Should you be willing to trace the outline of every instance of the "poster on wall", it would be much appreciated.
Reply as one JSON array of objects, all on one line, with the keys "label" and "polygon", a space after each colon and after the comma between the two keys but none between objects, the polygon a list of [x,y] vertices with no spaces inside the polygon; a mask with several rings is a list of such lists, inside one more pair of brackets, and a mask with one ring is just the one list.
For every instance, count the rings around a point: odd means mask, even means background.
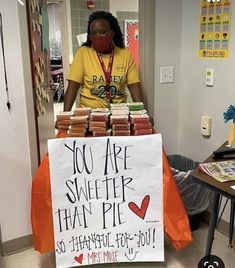
[{"label": "poster on wall", "polygon": [[[30,25],[30,29],[29,33],[31,48],[31,56],[33,75],[33,85],[35,97],[35,101],[37,116],[44,115],[46,112],[46,106],[48,109],[48,104],[50,101],[50,70],[49,47],[49,25],[46,1],[44,0],[32,0],[26,1],[28,8]],[[51,108],[52,108],[52,103],[50,104]]]},{"label": "poster on wall", "polygon": [[228,58],[229,54],[229,46],[230,38],[231,22],[232,4],[232,0],[220,0],[212,1],[208,2],[207,0],[200,0],[200,21],[199,44],[199,57],[208,58]]},{"label": "poster on wall", "polygon": [[160,134],[144,135],[145,136],[81,138],[67,138],[53,139],[48,141],[52,198],[56,261],[56,268],[63,268],[87,265],[128,262],[154,262],[164,261],[163,201],[162,162],[162,142]]},{"label": "poster on wall", "polygon": [[134,58],[134,60],[138,68],[139,68],[139,21],[137,20],[125,20],[125,25],[124,32],[125,38],[124,36],[125,42],[125,46],[130,49],[131,52]]}]

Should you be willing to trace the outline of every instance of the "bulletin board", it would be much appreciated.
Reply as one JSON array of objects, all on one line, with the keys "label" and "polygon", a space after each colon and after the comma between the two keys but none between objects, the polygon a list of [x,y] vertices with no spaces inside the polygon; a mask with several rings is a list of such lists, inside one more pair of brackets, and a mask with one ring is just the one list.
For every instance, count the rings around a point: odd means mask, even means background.
[{"label": "bulletin board", "polygon": [[230,39],[232,4],[232,0],[224,0],[212,2],[208,2],[207,0],[200,0],[200,16],[199,47],[199,57],[208,58],[229,58],[229,47]]},{"label": "bulletin board", "polygon": [[32,73],[35,101],[37,116],[42,115],[46,113],[46,106],[50,99],[49,95],[50,87],[50,72],[49,49],[49,26],[48,17],[46,9],[46,0],[31,0],[27,2],[28,17],[29,31],[29,37],[32,69]]},{"label": "bulletin board", "polygon": [[137,67],[139,67],[139,21],[137,20],[125,20],[125,46],[130,49],[131,52],[134,58],[135,64],[136,62]]}]

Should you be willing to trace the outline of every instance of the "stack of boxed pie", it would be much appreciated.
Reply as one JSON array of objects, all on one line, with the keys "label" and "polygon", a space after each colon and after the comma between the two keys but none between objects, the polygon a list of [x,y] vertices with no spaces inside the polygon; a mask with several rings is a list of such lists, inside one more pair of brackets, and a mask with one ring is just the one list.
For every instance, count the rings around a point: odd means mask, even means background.
[{"label": "stack of boxed pie", "polygon": [[108,108],[96,108],[91,111],[89,125],[89,131],[92,132],[92,135],[97,137],[100,136],[110,136],[110,130],[108,129],[109,121],[109,117],[110,113]]},{"label": "stack of boxed pie", "polygon": [[129,108],[130,112],[130,119],[132,134],[135,135],[146,135],[151,134],[153,133],[152,126],[151,121],[150,123],[149,117],[146,110],[144,110],[144,106],[142,102],[132,102],[134,103],[129,103],[127,104]]},{"label": "stack of boxed pie", "polygon": [[57,121],[58,129],[60,132],[65,132],[67,133],[69,127],[71,122],[69,118],[75,114],[72,112],[62,112],[62,111],[58,113],[56,117]]},{"label": "stack of boxed pie", "polygon": [[111,116],[110,117],[110,122],[113,136],[129,136],[130,134],[130,130],[129,113],[129,109],[126,103],[122,103],[120,104],[111,104],[110,107]]},{"label": "stack of boxed pie", "polygon": [[89,107],[78,107],[73,110],[74,114],[74,116],[70,118],[71,123],[68,130],[68,136],[71,137],[85,137],[86,133],[87,133],[89,118],[91,110]]},{"label": "stack of boxed pie", "polygon": [[68,131],[68,136],[71,137],[85,137],[87,130],[88,126],[89,116],[87,115],[78,115],[70,117],[70,125]]},{"label": "stack of boxed pie", "polygon": [[74,115],[77,116],[83,116],[87,115],[88,117],[90,116],[91,108],[89,107],[78,107],[73,110],[74,111]]},{"label": "stack of boxed pie", "polygon": [[149,116],[144,108],[144,104],[141,102],[129,102],[131,103],[110,104],[110,109],[106,108],[100,108],[92,109],[88,107],[80,107],[76,108],[71,112],[60,112],[57,116],[58,127],[60,131],[67,132],[69,137],[84,137],[88,134],[92,134],[92,136],[111,136],[109,135],[118,136],[141,135],[147,135],[153,133],[152,125],[149,119]]},{"label": "stack of boxed pie", "polygon": [[151,134],[153,133],[152,126],[149,120],[149,116],[146,114],[137,114],[133,115],[130,115],[130,119],[132,132],[133,135],[146,135]]},{"label": "stack of boxed pie", "polygon": [[143,102],[131,102],[127,103],[127,105],[128,109],[129,107],[130,112],[135,111],[142,111],[144,110],[144,106]]}]

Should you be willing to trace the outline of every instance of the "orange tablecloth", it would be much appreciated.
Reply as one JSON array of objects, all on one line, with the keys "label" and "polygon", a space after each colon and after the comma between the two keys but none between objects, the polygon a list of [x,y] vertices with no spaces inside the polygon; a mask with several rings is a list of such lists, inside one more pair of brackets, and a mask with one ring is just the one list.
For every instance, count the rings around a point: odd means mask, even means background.
[{"label": "orange tablecloth", "polygon": [[[54,244],[53,223],[52,214],[51,191],[50,185],[49,162],[48,155],[46,154],[35,174],[32,185],[31,208],[31,220],[35,250],[43,253],[54,250]],[[179,250],[183,248],[192,242],[192,236],[187,214],[171,171],[164,150],[163,153],[163,180],[164,188],[163,186],[164,230],[175,248]],[[67,134],[60,134],[59,137],[65,137]]]}]

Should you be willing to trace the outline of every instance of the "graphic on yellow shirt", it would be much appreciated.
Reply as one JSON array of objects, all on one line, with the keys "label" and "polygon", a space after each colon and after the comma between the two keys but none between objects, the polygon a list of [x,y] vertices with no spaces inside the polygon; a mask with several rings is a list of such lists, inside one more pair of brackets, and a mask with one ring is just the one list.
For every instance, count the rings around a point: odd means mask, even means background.
[{"label": "graphic on yellow shirt", "polygon": [[200,6],[200,21],[199,44],[199,57],[210,58],[227,58],[229,54],[229,46],[230,36],[231,22],[232,0],[228,0],[212,1],[208,2],[207,0],[200,0],[201,5]]},{"label": "graphic on yellow shirt", "polygon": [[124,95],[122,96],[126,95],[122,92],[123,91],[117,90],[116,86],[113,85],[109,86],[101,85],[97,88],[95,88],[91,89],[91,93],[99,97],[100,98],[105,99],[107,96],[107,91],[109,92],[111,99],[113,99],[117,96],[121,96]]}]

